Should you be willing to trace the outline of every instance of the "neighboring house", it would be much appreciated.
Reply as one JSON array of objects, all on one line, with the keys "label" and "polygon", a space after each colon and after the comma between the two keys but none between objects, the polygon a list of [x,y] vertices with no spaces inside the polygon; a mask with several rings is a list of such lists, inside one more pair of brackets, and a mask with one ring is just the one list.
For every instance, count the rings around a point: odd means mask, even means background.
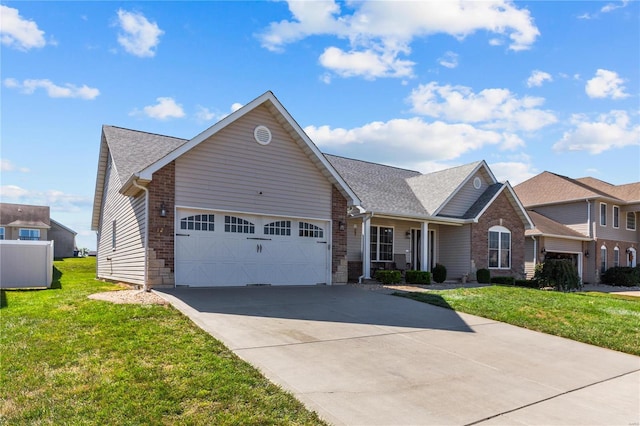
[{"label": "neighboring house", "polygon": [[459,278],[477,268],[490,267],[497,274],[524,275],[524,230],[532,225],[509,184],[498,183],[484,161],[430,175],[322,154],[271,92],[267,92],[190,140],[169,137],[103,125],[92,224],[98,235],[97,274],[99,278],[149,286],[286,285],[334,284],[347,282],[349,266],[352,275],[368,277],[375,267],[408,266],[428,270],[438,261],[448,266],[450,278]]},{"label": "neighboring house", "polygon": [[527,232],[526,255],[527,275],[532,277],[535,265],[549,258],[560,258],[571,259],[577,267],[580,275],[585,283],[596,283],[600,281],[600,274],[612,266],[636,266],[640,233],[637,221],[640,210],[640,182],[623,185],[613,185],[591,177],[574,179],[549,172],[544,172],[518,185],[514,189],[533,220],[535,228]]},{"label": "neighboring house", "polygon": [[347,226],[348,257],[350,270],[350,279],[368,278],[378,269],[406,269],[431,270],[438,262],[447,268],[447,279],[459,280],[466,275],[473,275],[479,268],[489,268],[493,275],[524,276],[524,231],[533,225],[509,183],[499,183],[485,162],[481,161],[428,174],[362,161],[327,155],[328,159],[362,201],[358,209],[352,211]]},{"label": "neighboring house", "polygon": [[43,241],[54,241],[54,257],[59,258],[74,256],[75,244],[75,237],[77,233],[50,218],[50,208],[47,206],[39,206],[19,204],[4,203],[0,203],[0,240],[20,240]]}]

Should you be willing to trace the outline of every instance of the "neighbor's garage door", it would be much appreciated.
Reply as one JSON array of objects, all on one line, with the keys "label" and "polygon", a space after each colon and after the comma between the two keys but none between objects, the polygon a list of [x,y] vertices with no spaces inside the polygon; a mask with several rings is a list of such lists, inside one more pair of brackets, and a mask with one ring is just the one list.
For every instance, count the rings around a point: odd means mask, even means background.
[{"label": "neighbor's garage door", "polygon": [[328,222],[320,221],[212,212],[201,212],[190,210],[179,210],[176,228],[176,248],[175,271],[177,285],[200,286],[234,286],[258,284],[285,285],[308,285],[328,283],[329,265]]}]

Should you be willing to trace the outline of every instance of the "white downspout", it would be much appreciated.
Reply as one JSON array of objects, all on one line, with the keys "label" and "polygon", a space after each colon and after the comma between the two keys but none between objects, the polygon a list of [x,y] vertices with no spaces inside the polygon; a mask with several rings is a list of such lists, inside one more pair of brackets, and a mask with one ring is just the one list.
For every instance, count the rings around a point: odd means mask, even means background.
[{"label": "white downspout", "polygon": [[534,273],[538,262],[536,261],[538,260],[537,253],[537,241],[534,235],[530,237],[533,239],[533,251],[534,251],[533,255],[533,259]]},{"label": "white downspout", "polygon": [[135,187],[140,189],[145,192],[145,224],[144,247],[144,268],[143,289],[146,293],[150,291],[147,284],[147,275],[148,249],[149,222],[149,192],[147,188],[138,184],[136,180],[131,181]]},{"label": "white downspout", "polygon": [[358,283],[361,284],[363,279],[370,279],[371,262],[370,243],[370,223],[372,214],[367,214],[363,216],[362,231],[362,245],[361,247],[363,269],[362,274],[358,279]]}]

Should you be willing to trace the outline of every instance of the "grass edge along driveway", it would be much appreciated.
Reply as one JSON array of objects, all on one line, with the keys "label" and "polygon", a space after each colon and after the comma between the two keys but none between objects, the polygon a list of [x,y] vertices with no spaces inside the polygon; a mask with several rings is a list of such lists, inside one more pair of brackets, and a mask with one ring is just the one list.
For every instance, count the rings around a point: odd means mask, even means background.
[{"label": "grass edge along driveway", "polygon": [[119,289],[116,285],[95,280],[95,258],[56,260],[54,273],[56,277],[52,290],[2,291],[0,321],[0,424],[214,424],[218,425],[285,424],[315,425],[324,423],[291,395],[270,382],[255,369],[172,307],[164,305],[119,305],[87,298],[88,294]]},{"label": "grass edge along driveway", "polygon": [[566,293],[505,286],[491,286],[479,288],[460,288],[452,290],[431,290],[427,292],[393,293],[396,295],[525,328],[635,355],[640,355],[640,298],[611,294],[586,292]]}]

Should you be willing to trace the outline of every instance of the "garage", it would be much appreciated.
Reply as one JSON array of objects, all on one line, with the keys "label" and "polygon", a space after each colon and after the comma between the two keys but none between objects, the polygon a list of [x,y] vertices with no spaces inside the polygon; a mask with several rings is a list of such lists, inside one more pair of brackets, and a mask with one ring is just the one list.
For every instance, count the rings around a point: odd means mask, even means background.
[{"label": "garage", "polygon": [[175,261],[175,285],[195,287],[264,285],[311,285],[326,284],[330,282],[330,222],[320,220],[186,209],[179,209],[176,216]]}]

